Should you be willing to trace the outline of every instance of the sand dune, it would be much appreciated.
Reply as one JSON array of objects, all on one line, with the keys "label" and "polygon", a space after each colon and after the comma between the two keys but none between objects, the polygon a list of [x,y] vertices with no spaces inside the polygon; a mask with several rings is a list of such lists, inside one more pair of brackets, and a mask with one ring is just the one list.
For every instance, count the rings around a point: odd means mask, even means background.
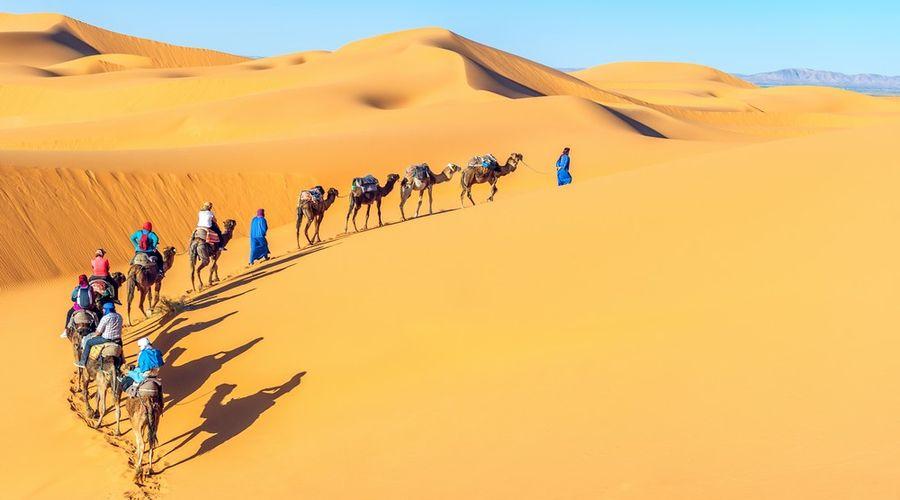
[{"label": "sand dune", "polygon": [[[21,339],[5,373],[40,375],[0,377],[0,390],[21,409],[0,416],[3,441],[17,456],[0,470],[0,497],[196,497],[201,495],[336,498],[884,498],[897,491],[892,444],[900,434],[891,400],[894,334],[897,166],[900,101],[829,89],[802,87],[761,89],[707,66],[671,63],[620,63],[567,74],[437,28],[411,30],[354,42],[333,52],[310,51],[253,59],[133,38],[57,15],[0,16],[0,298],[8,308],[0,327]],[[104,246],[118,271],[131,255],[127,234],[151,219],[165,244],[184,252],[199,204],[214,201],[219,217],[238,219],[238,237],[220,260],[224,284],[184,298],[186,310],[144,321],[126,332],[126,353],[135,354],[134,340],[148,334],[165,353],[167,405],[161,431],[161,474],[140,490],[129,480],[126,442],[89,429],[68,409],[71,352],[58,335],[74,275],[86,271],[93,248]],[[487,187],[474,188],[478,206],[459,211],[459,178],[435,188],[436,215],[400,223],[396,190],[384,202],[384,228],[341,237],[348,200],[339,199],[324,218],[323,245],[295,252],[294,203],[298,189],[320,183],[346,192],[350,178],[370,172],[380,177],[425,160],[435,169],[486,152],[523,152],[527,163],[501,181],[496,203],[483,204]],[[276,260],[246,270],[246,225],[258,206],[267,208]],[[562,146],[572,146],[575,184],[561,190],[554,186],[553,163]],[[164,294],[177,299],[190,287],[186,256],[181,252],[164,285]]]}]

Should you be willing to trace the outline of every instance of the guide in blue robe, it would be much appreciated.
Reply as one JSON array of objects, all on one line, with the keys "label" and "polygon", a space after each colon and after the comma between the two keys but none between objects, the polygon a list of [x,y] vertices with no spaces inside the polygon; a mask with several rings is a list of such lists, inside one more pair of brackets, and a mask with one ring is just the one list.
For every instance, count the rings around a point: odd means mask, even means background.
[{"label": "guide in blue robe", "polygon": [[252,219],[250,226],[250,264],[260,259],[268,259],[269,253],[268,243],[266,237],[268,227],[265,217],[264,209],[257,210],[257,216]]}]

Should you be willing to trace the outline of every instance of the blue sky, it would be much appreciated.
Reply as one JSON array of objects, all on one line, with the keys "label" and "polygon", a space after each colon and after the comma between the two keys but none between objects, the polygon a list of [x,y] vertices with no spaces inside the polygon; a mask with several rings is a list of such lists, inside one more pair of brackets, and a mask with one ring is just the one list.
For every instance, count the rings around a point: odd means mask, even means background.
[{"label": "blue sky", "polygon": [[59,12],[105,28],[173,43],[211,48],[250,56],[265,56],[312,49],[331,50],[353,40],[391,31],[424,26],[441,26],[478,41],[556,67],[582,67],[622,60],[656,60],[698,62],[733,72],[757,72],[792,67],[806,67],[854,73],[865,72],[900,75],[900,2],[876,0],[864,3],[761,0],[744,4],[704,1],[663,2],[658,0],[602,2],[579,0],[559,0],[555,2],[458,0],[439,2],[425,0],[325,1],[248,1],[240,2],[200,0],[110,1],[0,0],[0,12]]}]

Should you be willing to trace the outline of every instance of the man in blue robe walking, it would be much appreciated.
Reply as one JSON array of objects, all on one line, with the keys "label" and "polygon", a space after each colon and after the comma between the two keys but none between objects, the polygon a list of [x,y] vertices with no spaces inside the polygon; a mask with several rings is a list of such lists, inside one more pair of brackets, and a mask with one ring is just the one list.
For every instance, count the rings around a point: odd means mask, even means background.
[{"label": "man in blue robe walking", "polygon": [[264,209],[258,209],[256,217],[253,218],[250,225],[250,256],[249,263],[252,265],[258,259],[269,260],[269,250],[266,235],[268,230]]},{"label": "man in blue robe walking", "polygon": [[573,181],[570,172],[570,159],[569,155],[570,147],[565,147],[556,164],[558,185],[559,186],[569,185]]}]

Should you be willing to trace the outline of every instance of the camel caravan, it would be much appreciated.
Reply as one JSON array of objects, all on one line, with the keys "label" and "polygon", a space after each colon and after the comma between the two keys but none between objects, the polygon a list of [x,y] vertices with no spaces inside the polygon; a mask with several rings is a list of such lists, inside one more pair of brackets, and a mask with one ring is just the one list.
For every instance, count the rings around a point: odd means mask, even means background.
[{"label": "camel caravan", "polygon": [[[131,310],[136,291],[138,295],[138,308],[148,319],[159,302],[162,282],[175,263],[176,249],[172,246],[160,248],[160,240],[149,220],[129,237],[135,251],[126,274],[111,271],[104,249],[98,249],[91,263],[92,275],[81,275],[71,294],[72,306],[67,312],[65,328],[60,336],[70,341],[77,370],[74,385],[83,397],[86,422],[98,429],[109,411],[115,415],[116,435],[121,435],[120,425],[123,394],[135,441],[135,481],[152,472],[154,450],[157,445],[157,432],[163,408],[163,387],[159,372],[163,364],[162,353],[145,337],[137,340],[138,352],[135,366],[126,366],[122,337],[124,322],[132,326]],[[389,173],[383,185],[372,175],[352,179],[344,232],[348,231],[351,220],[355,231],[359,231],[356,221],[358,212],[365,205],[366,212],[363,230],[367,229],[372,205],[376,207],[379,227],[383,225],[381,204],[399,182],[401,218],[406,221],[404,206],[415,190],[419,193],[415,216],[419,216],[424,197],[427,191],[429,215],[433,213],[433,190],[435,186],[450,181],[458,172],[461,177],[461,205],[466,196],[474,206],[471,190],[475,184],[490,184],[491,190],[487,201],[493,201],[499,178],[514,172],[523,155],[513,152],[502,166],[491,154],[473,157],[464,169],[452,162],[437,174],[425,163],[413,165],[405,170],[403,177],[395,173]],[[210,201],[200,207],[197,223],[188,243],[192,289],[196,291],[218,282],[218,260],[233,237],[237,221],[226,219],[220,229]],[[321,242],[319,231],[325,213],[341,195],[337,189],[317,187],[301,191],[297,199],[296,237],[298,249],[303,218],[307,219],[303,234],[309,246]],[[116,311],[116,304],[121,305],[118,292],[122,285],[127,285],[126,319]],[[208,280],[204,283],[200,272],[209,266]],[[146,471],[142,463],[145,451],[148,456]],[[93,399],[89,393],[92,381],[94,386]],[[261,208],[258,217],[265,214]]]}]

